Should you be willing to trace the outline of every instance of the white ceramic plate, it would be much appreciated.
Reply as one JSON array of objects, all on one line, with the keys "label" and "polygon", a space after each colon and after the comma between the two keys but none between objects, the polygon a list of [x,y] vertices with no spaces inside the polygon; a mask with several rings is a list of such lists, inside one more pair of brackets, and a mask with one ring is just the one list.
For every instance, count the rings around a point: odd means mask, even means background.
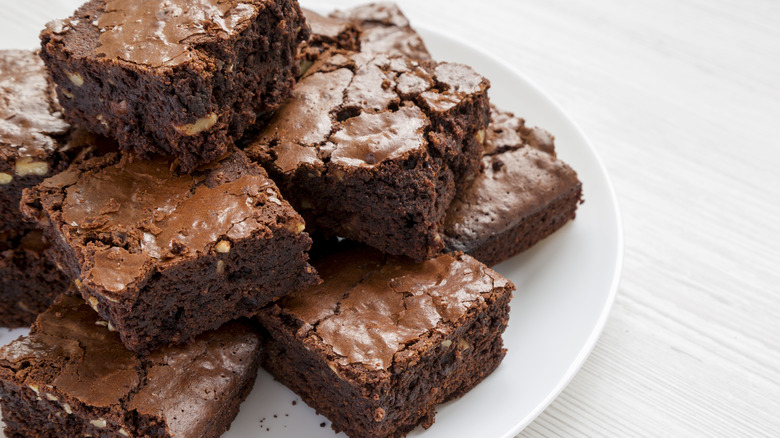
[{"label": "white ceramic plate", "polygon": [[[539,415],[565,387],[579,369],[597,341],[608,315],[617,289],[622,260],[622,231],[616,200],[606,172],[595,150],[579,128],[543,91],[511,67],[470,45],[439,30],[425,27],[418,19],[415,23],[435,59],[467,63],[492,81],[492,102],[526,118],[531,124],[543,127],[555,134],[558,155],[577,171],[583,184],[586,203],[580,206],[575,220],[530,250],[496,267],[499,272],[512,280],[518,289],[512,302],[511,320],[504,337],[508,353],[500,367],[482,383],[460,399],[439,406],[435,424],[428,431],[419,428],[409,435],[430,438],[461,436],[512,437]],[[328,422],[265,372],[261,372],[253,389],[225,438],[246,438],[259,436],[325,438],[335,437]],[[36,48],[38,30],[50,18],[67,17],[79,2],[36,1],[8,3],[0,20],[0,48]],[[27,331],[0,329],[0,343],[4,344]]]}]

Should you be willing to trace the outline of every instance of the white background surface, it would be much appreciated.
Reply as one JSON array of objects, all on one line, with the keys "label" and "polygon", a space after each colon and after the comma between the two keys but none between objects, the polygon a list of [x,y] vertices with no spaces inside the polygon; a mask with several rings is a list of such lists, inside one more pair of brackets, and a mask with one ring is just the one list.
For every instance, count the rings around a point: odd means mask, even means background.
[{"label": "white background surface", "polygon": [[[622,1],[526,0],[416,0],[399,2],[412,18],[456,33],[491,54],[503,59],[540,85],[577,121],[593,142],[608,168],[620,202],[626,237],[625,265],[617,300],[602,337],[586,365],[557,400],[519,435],[523,437],[638,436],[780,436],[780,119],[780,3],[775,1],[691,0]],[[330,3],[346,6],[359,2],[339,1]]]}]

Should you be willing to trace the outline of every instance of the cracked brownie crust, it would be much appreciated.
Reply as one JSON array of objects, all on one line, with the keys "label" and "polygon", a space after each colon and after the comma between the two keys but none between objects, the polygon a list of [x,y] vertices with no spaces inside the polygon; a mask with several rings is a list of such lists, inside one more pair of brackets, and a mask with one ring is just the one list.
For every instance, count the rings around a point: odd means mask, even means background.
[{"label": "cracked brownie crust", "polygon": [[465,252],[490,266],[505,260],[529,248],[574,218],[578,206],[582,201],[582,186],[575,171],[555,156],[554,137],[544,129],[527,127],[524,120],[509,113],[493,108],[491,124],[487,132],[482,170],[468,187],[460,191],[448,209],[444,225],[444,239],[448,250]]},{"label": "cracked brownie crust", "polygon": [[67,120],[101,134],[116,137],[121,147],[141,154],[162,153],[177,156],[182,169],[187,172],[224,154],[231,143],[240,138],[245,129],[277,108],[288,96],[298,72],[297,49],[309,32],[297,2],[292,0],[177,0],[173,1],[151,0],[128,2],[117,0],[91,0],[77,10],[70,19],[50,22],[42,33],[42,57],[50,69]]},{"label": "cracked brownie crust", "polygon": [[82,296],[120,333],[122,340],[129,349],[143,353],[165,344],[185,342],[201,332],[213,329],[234,318],[251,315],[267,303],[289,292],[315,283],[318,277],[307,261],[306,252],[311,244],[302,219],[280,195],[275,185],[260,167],[250,162],[242,152],[236,150],[220,160],[191,174],[170,172],[171,162],[167,159],[140,160],[133,155],[112,153],[74,166],[25,192],[23,205],[26,214],[38,221],[54,243],[52,254],[56,262],[74,279]]},{"label": "cracked brownie crust", "polygon": [[61,436],[124,437],[148,436],[185,438],[218,437],[227,430],[241,403],[253,386],[259,361],[260,340],[255,330],[243,322],[231,322],[219,329],[199,336],[186,346],[168,348],[144,357],[133,354],[125,349],[118,336],[107,328],[105,322],[80,298],[62,295],[34,324],[29,334],[0,349],[0,396],[6,437],[57,437]]},{"label": "cracked brownie crust", "polygon": [[34,186],[46,177],[64,169],[68,163],[65,151],[72,148],[66,147],[67,136],[71,130],[70,125],[64,121],[52,87],[47,81],[44,65],[35,52],[22,50],[0,50],[0,217],[4,218],[0,224],[0,233],[17,233],[30,228],[19,211],[19,202],[23,188]]},{"label": "cracked brownie crust", "polygon": [[433,424],[436,404],[460,396],[482,380],[496,368],[504,356],[501,337],[508,321],[509,304],[514,285],[468,255],[447,254],[417,265],[406,258],[384,255],[372,249],[358,247],[331,254],[315,264],[324,281],[321,285],[293,293],[261,311],[258,318],[270,334],[263,357],[263,367],[333,423],[333,428],[350,436],[401,437],[420,424],[427,427]]},{"label": "cracked brownie crust", "polygon": [[395,3],[387,2],[380,2],[362,5],[342,11],[335,11],[329,15],[330,19],[356,23],[360,30],[360,48],[363,53],[382,53],[391,56],[402,56],[418,60],[431,60],[430,56],[421,37],[411,27],[407,18]]},{"label": "cracked brownie crust", "polygon": [[350,51],[359,51],[365,54],[383,54],[389,56],[402,56],[417,60],[430,60],[431,58],[420,36],[410,26],[408,20],[395,3],[372,3],[341,11],[337,11],[327,16],[323,16],[311,10],[302,9],[311,30],[311,35],[308,41],[302,44],[299,55],[302,59],[302,75],[320,55],[330,49],[338,49]]},{"label": "cracked brownie crust", "polygon": [[467,66],[447,63],[419,62],[400,57],[336,51],[320,58],[294,88],[292,99],[284,105],[246,151],[251,158],[261,163],[279,184],[284,194],[313,227],[327,235],[336,235],[365,243],[388,253],[408,256],[420,261],[438,254],[444,247],[440,232],[445,210],[455,195],[455,188],[477,172],[488,115],[487,90],[490,83]]}]

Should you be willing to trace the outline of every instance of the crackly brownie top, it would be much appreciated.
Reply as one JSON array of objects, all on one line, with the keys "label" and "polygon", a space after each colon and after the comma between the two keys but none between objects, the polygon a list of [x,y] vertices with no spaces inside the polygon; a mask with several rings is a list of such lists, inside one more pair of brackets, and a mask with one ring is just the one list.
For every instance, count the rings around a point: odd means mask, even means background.
[{"label": "crackly brownie top", "polygon": [[537,127],[527,127],[524,120],[509,112],[500,110],[491,105],[491,119],[484,146],[484,154],[489,155],[513,149],[517,149],[529,146],[555,157],[554,136],[545,130]]},{"label": "crackly brownie top", "polygon": [[320,43],[324,41],[337,42],[341,39],[345,38],[348,33],[353,32],[357,36],[359,32],[354,24],[350,21],[321,15],[309,9],[301,8],[307,23],[311,29],[311,35],[310,42]]},{"label": "crackly brownie top", "polygon": [[33,159],[46,161],[60,146],[58,139],[68,132],[69,126],[63,119],[52,88],[47,82],[44,65],[35,52],[22,50],[0,50],[0,159],[13,165],[17,159],[29,157]]},{"label": "crackly brownie top", "polygon": [[355,53],[336,51],[322,57],[293,88],[293,96],[276,114],[247,151],[251,157],[272,160],[280,172],[292,172],[303,164],[320,166],[327,162],[347,166],[370,167],[389,159],[399,158],[412,151],[425,149],[432,119],[452,109],[468,96],[485,92],[489,85],[488,81],[467,66],[449,63],[419,62],[404,58],[375,54]]},{"label": "crackly brownie top", "polygon": [[[106,323],[82,299],[64,294],[45,312],[38,317],[29,334],[0,349],[0,373],[13,376],[18,384],[27,386],[41,397],[57,403],[67,412],[74,408],[73,400],[98,408],[107,408],[129,411],[136,410],[140,415],[164,419],[171,437],[199,437],[226,403],[225,397],[236,389],[250,370],[259,347],[258,335],[247,326],[238,322],[229,323],[218,330],[201,335],[188,345],[164,348],[144,358],[126,350],[117,333],[109,330]],[[121,413],[119,418],[106,420],[121,421]]]},{"label": "crackly brownie top", "polygon": [[363,5],[343,11],[337,11],[331,14],[331,18],[351,21],[357,23],[361,31],[360,43],[363,53],[384,53],[390,55],[398,55],[420,60],[427,60],[431,58],[422,39],[411,27],[407,18],[395,3],[388,2],[382,2]]},{"label": "crackly brownie top", "polygon": [[468,251],[477,242],[485,240],[497,232],[513,227],[529,215],[534,214],[579,183],[576,172],[555,157],[553,136],[543,129],[526,127],[524,120],[509,113],[492,108],[491,121],[486,136],[483,170],[475,178],[469,187],[459,192],[447,211],[444,225],[446,246],[452,250]]},{"label": "crackly brownie top", "polygon": [[83,248],[81,281],[90,281],[106,291],[118,292],[149,275],[154,265],[204,253],[213,253],[217,244],[226,245],[253,235],[270,237],[274,226],[302,227],[302,220],[281,197],[275,185],[258,166],[250,162],[242,152],[235,151],[219,161],[191,174],[182,174],[170,171],[171,162],[164,158],[141,160],[131,154],[121,155],[115,153],[91,160],[43,181],[32,195],[41,201],[55,223],[69,240],[69,245]]},{"label": "crackly brownie top", "polygon": [[327,257],[315,265],[323,280],[321,284],[292,294],[281,299],[278,304],[283,310],[299,319],[303,324],[298,335],[318,338],[336,355],[334,361],[343,364],[361,364],[372,371],[387,370],[407,346],[429,338],[432,332],[439,332],[446,336],[469,310],[480,303],[497,288],[512,287],[509,281],[469,256],[461,254],[447,254],[418,264],[406,258],[386,255],[365,247],[356,247]]},{"label": "crackly brownie top", "polygon": [[[259,11],[267,7],[270,0],[139,0],[135,1],[113,0],[93,0],[82,6],[70,20],[56,20],[47,24],[47,31],[58,35],[79,34],[98,40],[87,45],[99,56],[109,59],[120,59],[128,62],[155,67],[180,65],[198,57],[199,49],[208,43],[216,43],[247,28]],[[72,45],[77,50],[87,46],[83,43]]]}]

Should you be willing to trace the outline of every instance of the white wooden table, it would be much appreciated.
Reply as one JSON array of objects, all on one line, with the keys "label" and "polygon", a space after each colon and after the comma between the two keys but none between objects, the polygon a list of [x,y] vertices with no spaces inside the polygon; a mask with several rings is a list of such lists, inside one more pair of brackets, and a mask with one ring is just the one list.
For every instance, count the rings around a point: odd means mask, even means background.
[{"label": "white wooden table", "polygon": [[[560,397],[518,436],[524,437],[627,436],[780,437],[780,136],[780,2],[720,0],[591,1],[559,0],[398,0],[410,17],[453,32],[509,63],[541,86],[578,122],[594,143],[611,175],[622,208],[626,249],[622,282],[612,314],[601,339],[587,363]],[[364,1],[333,0],[329,4],[347,7]]]}]

